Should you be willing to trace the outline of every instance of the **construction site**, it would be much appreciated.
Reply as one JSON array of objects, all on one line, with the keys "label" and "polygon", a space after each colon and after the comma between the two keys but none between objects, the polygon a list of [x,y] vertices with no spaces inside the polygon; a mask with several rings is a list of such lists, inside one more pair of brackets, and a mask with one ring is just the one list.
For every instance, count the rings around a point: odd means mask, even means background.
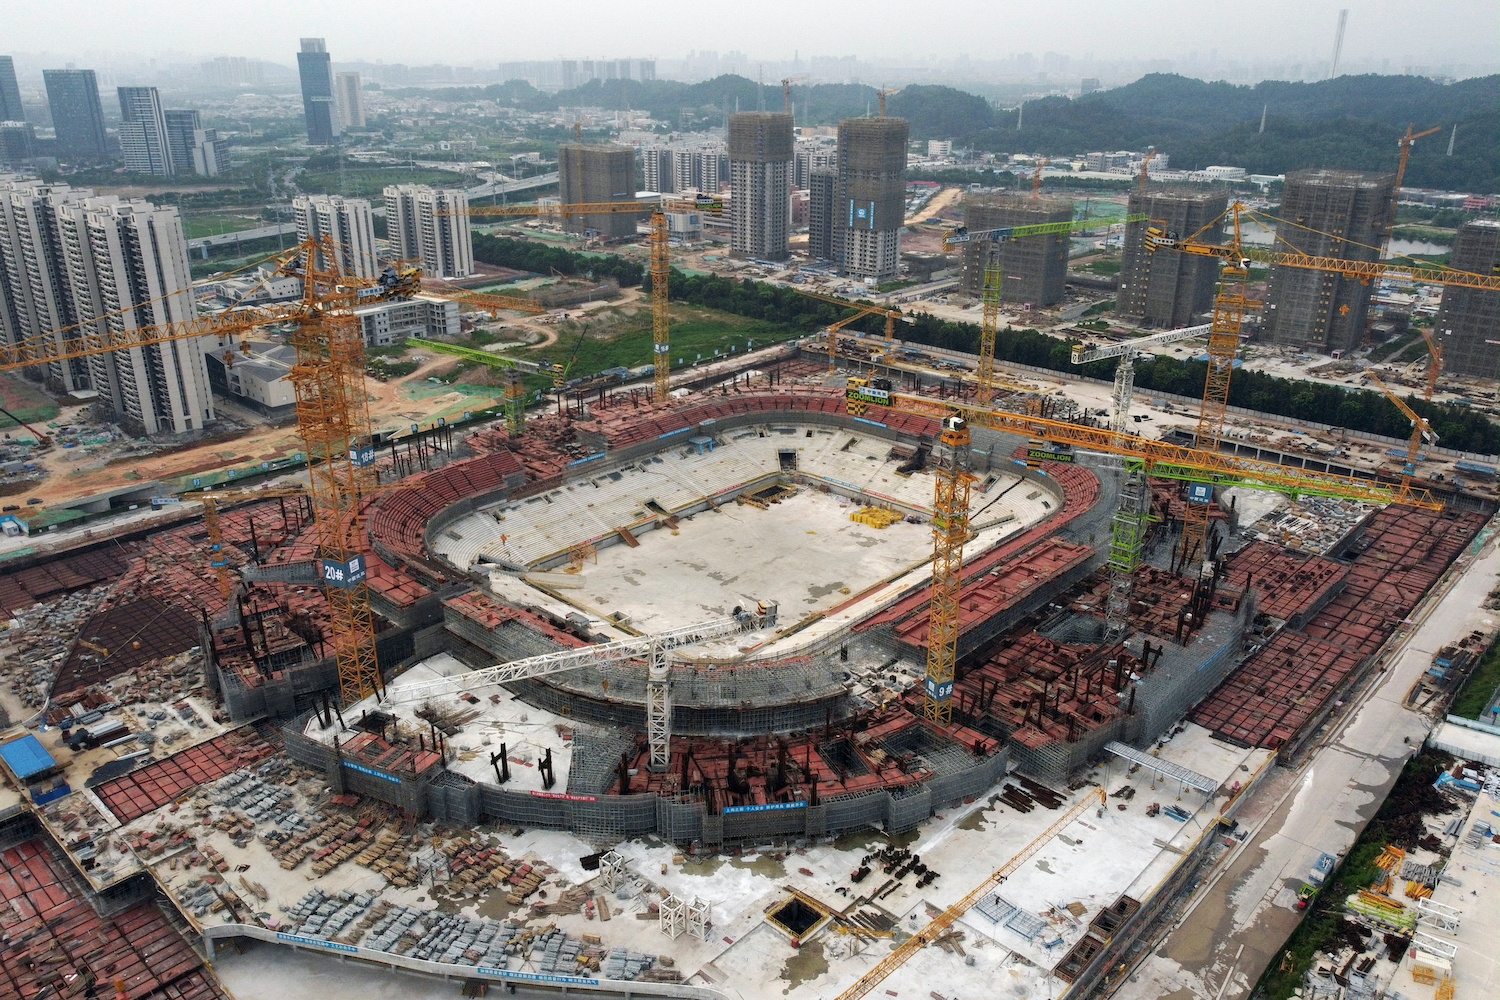
[{"label": "construction site", "polygon": [[[15,552],[6,562],[0,787],[0,997],[106,995],[141,998],[296,995],[275,969],[286,948],[358,963],[440,995],[524,990],[674,997],[1089,997],[1113,992],[1204,883],[1253,845],[1283,784],[1372,705],[1424,721],[1462,680],[1407,656],[1416,630],[1445,626],[1471,655],[1493,642],[1495,622],[1478,614],[1495,576],[1494,483],[1416,478],[1409,469],[1440,454],[1415,417],[1406,475],[1383,475],[1367,461],[1408,443],[1373,439],[1315,453],[1226,404],[1245,307],[1242,247],[1145,233],[1150,251],[1222,264],[1212,323],[1103,347],[1078,342],[1074,358],[1125,357],[1112,392],[997,368],[1002,271],[1027,271],[1009,295],[1045,305],[1071,230],[1072,206],[1017,199],[967,229],[966,274],[985,304],[979,353],[924,351],[832,330],[704,369],[672,373],[664,212],[652,213],[653,372],[640,385],[583,385],[529,414],[513,379],[502,418],[446,419],[391,436],[371,434],[353,303],[411,293],[414,274],[363,280],[318,271],[316,244],[304,247],[305,298],[285,313],[298,355],[298,430],[308,462],[241,488],[162,497],[157,518]],[[1205,341],[1209,383],[1184,424],[1142,434],[1138,419],[1167,409],[1130,396],[1135,350],[1188,339]],[[1440,911],[1449,945],[1371,946],[1404,996],[1439,995],[1475,942],[1457,933],[1461,900]],[[1458,734],[1460,766],[1441,793],[1494,802],[1499,764]],[[1349,848],[1359,815],[1294,846],[1283,880]],[[1488,844],[1477,819],[1444,827],[1438,848]],[[1462,614],[1434,610],[1445,593],[1484,585]],[[640,207],[568,206],[600,226]],[[1389,924],[1388,892],[1350,911]],[[1295,914],[1300,896],[1291,884],[1269,905]],[[1156,268],[1196,296],[1205,282]]]}]

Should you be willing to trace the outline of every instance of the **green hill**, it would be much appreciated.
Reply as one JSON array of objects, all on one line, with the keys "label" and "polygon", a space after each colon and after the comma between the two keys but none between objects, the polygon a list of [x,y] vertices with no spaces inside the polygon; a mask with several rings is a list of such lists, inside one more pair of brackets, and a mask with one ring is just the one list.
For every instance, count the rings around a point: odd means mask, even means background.
[{"label": "green hill", "polygon": [[[1411,186],[1487,192],[1500,191],[1500,117],[1494,112],[1500,77],[1490,76],[1444,85],[1423,77],[1363,75],[1311,83],[1265,82],[1249,87],[1154,73],[1128,85],[1074,99],[1052,97],[1026,103],[1018,131],[1016,110],[999,111],[982,97],[946,86],[911,85],[889,98],[888,113],[910,119],[912,140],[953,139],[957,145],[982,151],[1068,155],[1100,150],[1157,148],[1170,153],[1173,168],[1197,169],[1215,164],[1239,165],[1254,173],[1281,173],[1310,166],[1377,171],[1395,169],[1399,138],[1408,126],[1458,128],[1454,156],[1446,156],[1447,135],[1434,135],[1415,145],[1405,182]],[[491,99],[533,112],[580,105],[642,110],[679,128],[721,123],[726,111],[783,108],[782,88],[728,75],[693,84],[670,81],[597,81],[553,95],[520,81],[482,88],[411,91],[443,99]],[[824,125],[871,112],[879,105],[876,90],[864,85],[793,86],[798,122]],[[1259,130],[1263,108],[1267,114],[1264,133]]]}]

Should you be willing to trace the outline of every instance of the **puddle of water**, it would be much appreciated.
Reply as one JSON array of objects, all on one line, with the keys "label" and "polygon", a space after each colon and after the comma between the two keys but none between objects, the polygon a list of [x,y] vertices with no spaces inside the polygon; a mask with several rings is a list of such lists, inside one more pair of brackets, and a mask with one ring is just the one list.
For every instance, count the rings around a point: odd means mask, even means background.
[{"label": "puddle of water", "polygon": [[485,917],[502,922],[522,904],[512,904],[506,898],[509,893],[509,889],[497,887],[485,895],[480,901],[477,907],[477,913],[479,917]]},{"label": "puddle of water", "polygon": [[957,829],[968,830],[974,830],[976,831],[985,829],[986,810],[982,809],[976,809],[957,824]]},{"label": "puddle of water", "polygon": [[1048,874],[1054,874],[1047,861],[1043,860],[1036,861],[1036,868]]},{"label": "puddle of water", "polygon": [[769,855],[761,854],[747,861],[743,856],[730,858],[729,863],[732,867],[748,870],[759,874],[774,877],[782,877],[785,873],[785,864],[784,859],[775,858]]},{"label": "puddle of water", "polygon": [[779,978],[787,980],[789,984],[782,992],[784,996],[803,983],[813,980],[826,973],[829,966],[822,942],[817,941],[810,943],[806,943],[792,956],[788,959]]}]

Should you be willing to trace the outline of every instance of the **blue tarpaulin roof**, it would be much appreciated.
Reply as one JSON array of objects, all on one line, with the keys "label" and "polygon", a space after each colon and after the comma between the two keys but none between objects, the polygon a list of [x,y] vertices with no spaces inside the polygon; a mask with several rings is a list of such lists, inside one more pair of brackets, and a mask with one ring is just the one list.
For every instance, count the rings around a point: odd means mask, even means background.
[{"label": "blue tarpaulin roof", "polygon": [[19,780],[23,781],[31,777],[49,770],[56,766],[55,760],[43,747],[35,736],[27,735],[0,747],[0,757]]}]

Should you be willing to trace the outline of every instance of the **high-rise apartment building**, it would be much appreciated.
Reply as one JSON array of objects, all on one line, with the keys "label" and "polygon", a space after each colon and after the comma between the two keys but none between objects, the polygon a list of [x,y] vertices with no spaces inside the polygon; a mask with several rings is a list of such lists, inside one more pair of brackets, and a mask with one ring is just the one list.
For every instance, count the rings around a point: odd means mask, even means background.
[{"label": "high-rise apartment building", "polygon": [[345,131],[356,128],[363,129],[366,125],[366,114],[362,90],[361,75],[357,72],[342,72],[335,75],[335,89],[341,129]]},{"label": "high-rise apartment building", "polygon": [[[69,335],[59,332],[73,327],[75,316],[64,257],[58,242],[58,213],[64,205],[93,195],[88,189],[76,190],[63,183],[52,184],[36,179],[0,176],[0,334],[9,343],[52,337],[60,342]],[[90,388],[88,365],[81,358],[22,369],[23,376],[45,381],[54,391],[70,391]]]},{"label": "high-rise apartment building", "polygon": [[200,111],[195,110],[164,110],[164,121],[168,151],[174,174],[185,175],[197,172],[194,165],[194,133],[202,128]]},{"label": "high-rise apartment building", "polygon": [[907,120],[891,117],[845,119],[838,127],[837,162],[838,186],[834,219],[835,256],[841,268],[847,275],[881,281],[895,277],[899,272],[899,239],[904,220],[906,152],[909,129]]},{"label": "high-rise apartment building", "polygon": [[228,141],[219,137],[216,129],[204,129],[201,124],[201,114],[195,110],[165,110],[167,140],[174,171],[178,175],[195,174],[202,176],[216,176],[229,168]]},{"label": "high-rise apartment building", "polygon": [[119,135],[126,170],[136,173],[169,176],[174,170],[169,144],[166,120],[157,87],[119,87],[118,91],[122,120]]},{"label": "high-rise apartment building", "polygon": [[35,156],[35,139],[34,128],[31,122],[0,120],[0,168],[19,169],[30,165]]},{"label": "high-rise apartment building", "polygon": [[741,112],[729,118],[728,145],[732,190],[731,213],[731,249],[736,255],[776,261],[787,259],[790,204],[790,177],[793,154],[793,118],[785,112]]},{"label": "high-rise apartment building", "polygon": [[799,140],[794,151],[794,164],[793,187],[799,190],[810,188],[812,171],[823,169],[832,169],[836,167],[837,159],[836,147],[824,142],[804,140]]},{"label": "high-rise apartment building", "polygon": [[25,118],[12,56],[0,56],[0,121],[24,121]]},{"label": "high-rise apartment building", "polygon": [[[121,335],[137,327],[190,321],[195,314],[186,242],[176,208],[107,196],[66,204],[58,214],[58,238],[65,257],[77,321],[86,329]],[[127,429],[137,434],[177,434],[201,431],[215,416],[202,343],[185,339],[88,357],[92,387],[111,405]]]},{"label": "high-rise apartment building", "polygon": [[670,147],[662,145],[653,145],[642,148],[642,184],[644,190],[659,193],[675,193],[677,189],[673,185],[673,152]]},{"label": "high-rise apartment building", "polygon": [[[29,179],[0,178],[0,333],[8,342],[52,336],[62,342],[108,331],[117,336],[140,326],[189,321],[194,315],[187,247],[176,210]],[[56,390],[95,389],[134,435],[199,431],[214,417],[202,347],[197,341],[178,341],[49,364],[35,374]]]},{"label": "high-rise apartment building", "polygon": [[[346,274],[369,278],[378,276],[381,266],[376,254],[372,207],[368,200],[329,195],[295,197],[293,207],[299,241],[330,239],[336,248],[335,258],[340,270]],[[319,253],[319,266],[328,266]]]},{"label": "high-rise apartment building", "polygon": [[303,38],[297,58],[307,135],[309,144],[317,146],[332,146],[340,136],[339,117],[336,105],[330,55],[322,38]]},{"label": "high-rise apartment building", "polygon": [[387,231],[393,253],[400,259],[418,261],[426,274],[436,277],[455,278],[470,275],[474,268],[471,232],[467,198],[461,191],[436,189],[423,185],[394,185],[384,188]]},{"label": "high-rise apartment building", "polygon": [[812,171],[808,181],[809,203],[809,254],[815,260],[834,261],[836,255],[834,239],[834,208],[837,186],[837,172],[830,168],[820,168]]},{"label": "high-rise apartment building", "polygon": [[[1373,263],[1378,257],[1378,247],[1394,208],[1394,174],[1368,174],[1350,171],[1315,169],[1289,173],[1284,187],[1277,228],[1277,245],[1310,255]],[[1334,272],[1276,266],[1271,269],[1265,308],[1261,311],[1263,336],[1273,343],[1317,351],[1350,350],[1362,344],[1373,286]]]},{"label": "high-rise apartment building", "polygon": [[[1445,370],[1492,380],[1500,376],[1500,293],[1445,286],[1433,330],[1442,346]],[[1450,265],[1457,270],[1492,276],[1500,262],[1500,223],[1491,218],[1465,223],[1457,233]]]},{"label": "high-rise apartment building", "polygon": [[[626,202],[634,201],[636,192],[634,151],[626,147],[610,145],[589,145],[570,143],[559,147],[560,196],[563,204]],[[564,220],[564,231],[580,234],[596,233],[605,238],[616,238],[633,235],[642,216],[629,213],[572,215]]]},{"label": "high-rise apartment building", "polygon": [[[1063,233],[1034,236],[999,244],[986,241],[974,241],[965,246],[960,288],[967,295],[978,296],[982,293],[988,253],[997,253],[1002,277],[1001,300],[1043,307],[1062,301],[1065,291],[1069,236]],[[1000,194],[965,199],[965,226],[972,231],[1013,226],[1069,222],[1073,221],[1074,203],[1068,199],[1045,197],[1033,199],[1028,195]]]},{"label": "high-rise apartment building", "polygon": [[1118,287],[1116,314],[1148,326],[1174,328],[1192,325],[1195,316],[1211,309],[1220,262],[1213,258],[1173,252],[1148,252],[1143,241],[1147,226],[1165,223],[1165,227],[1184,236],[1195,235],[1200,241],[1222,243],[1222,227],[1215,222],[1227,209],[1226,195],[1192,191],[1134,191],[1129,195],[1127,215],[1145,214],[1150,222],[1127,224]]},{"label": "high-rise apartment building", "polygon": [[94,161],[106,159],[108,152],[102,109],[95,72],[91,70],[44,70],[43,77],[56,136],[56,147],[59,158],[72,161]]}]

